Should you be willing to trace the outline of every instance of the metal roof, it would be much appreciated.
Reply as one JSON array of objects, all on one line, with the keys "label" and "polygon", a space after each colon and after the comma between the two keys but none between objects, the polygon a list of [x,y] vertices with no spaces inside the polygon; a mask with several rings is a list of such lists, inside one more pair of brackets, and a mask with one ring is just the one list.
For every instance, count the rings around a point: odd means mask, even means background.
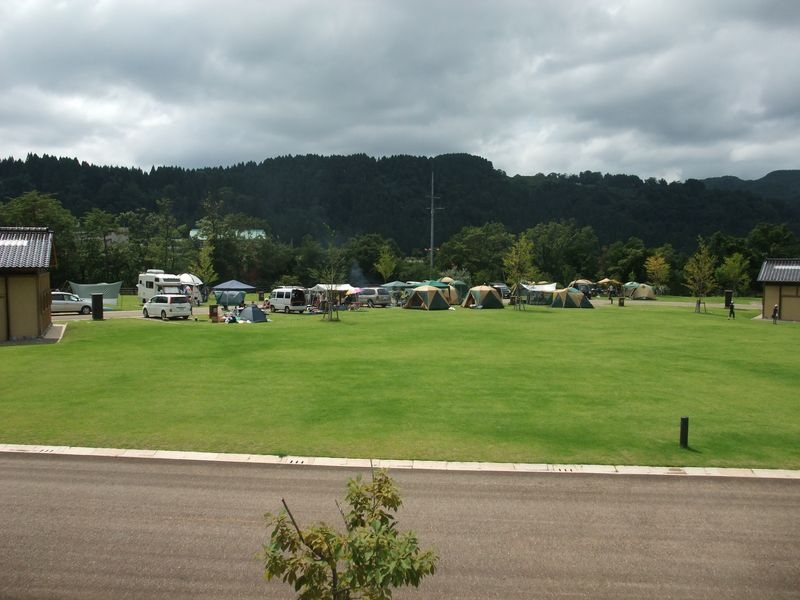
[{"label": "metal roof", "polygon": [[776,259],[768,258],[763,263],[757,279],[758,282],[775,283],[800,283],[800,259]]},{"label": "metal roof", "polygon": [[44,227],[0,227],[0,270],[29,270],[46,269],[50,268],[53,232]]}]

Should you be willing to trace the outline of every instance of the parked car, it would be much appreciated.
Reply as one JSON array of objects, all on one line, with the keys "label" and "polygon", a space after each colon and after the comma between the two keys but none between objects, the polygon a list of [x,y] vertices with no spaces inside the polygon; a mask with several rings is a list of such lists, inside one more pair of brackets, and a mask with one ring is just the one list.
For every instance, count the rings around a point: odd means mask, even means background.
[{"label": "parked car", "polygon": [[73,312],[86,315],[92,313],[92,307],[91,300],[81,298],[74,294],[65,292],[51,292],[51,313],[68,313]]},{"label": "parked car", "polygon": [[502,299],[509,299],[511,294],[510,290],[506,284],[501,282],[497,282],[489,284],[498,291]]},{"label": "parked car", "polygon": [[361,290],[358,295],[358,301],[370,307],[378,306],[385,307],[389,306],[391,303],[391,297],[389,292],[386,288],[380,287],[366,287]]},{"label": "parked car", "polygon": [[190,298],[182,294],[160,294],[154,296],[145,302],[142,311],[144,318],[157,317],[165,320],[177,318],[188,319],[192,311]]},{"label": "parked car", "polygon": [[287,314],[291,312],[301,313],[305,311],[309,303],[308,292],[305,288],[295,287],[281,287],[272,290],[269,299],[269,309],[273,312],[282,311]]}]

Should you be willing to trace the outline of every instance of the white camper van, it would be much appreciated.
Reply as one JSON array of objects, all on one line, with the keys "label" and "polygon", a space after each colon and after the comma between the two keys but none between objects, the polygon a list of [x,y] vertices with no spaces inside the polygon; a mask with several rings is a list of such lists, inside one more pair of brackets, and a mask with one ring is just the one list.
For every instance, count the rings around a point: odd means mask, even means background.
[{"label": "white camper van", "polygon": [[269,301],[269,307],[272,312],[282,311],[286,313],[293,312],[297,312],[301,313],[305,311],[308,305],[308,293],[305,288],[295,287],[282,287],[271,290]]},{"label": "white camper van", "polygon": [[178,294],[182,293],[182,285],[180,279],[177,275],[165,273],[162,269],[149,269],[144,273],[138,274],[137,295],[140,301],[144,303],[157,294]]}]

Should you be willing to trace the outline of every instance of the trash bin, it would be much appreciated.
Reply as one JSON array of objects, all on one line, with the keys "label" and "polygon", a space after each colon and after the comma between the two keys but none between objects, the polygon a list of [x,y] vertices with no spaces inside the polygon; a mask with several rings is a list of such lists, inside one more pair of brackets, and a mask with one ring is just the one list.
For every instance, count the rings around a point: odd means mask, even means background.
[{"label": "trash bin", "polygon": [[258,300],[261,302],[265,301],[264,300],[264,292],[258,292]]},{"label": "trash bin", "polygon": [[93,320],[103,320],[103,293],[91,293],[92,306],[92,310]]},{"label": "trash bin", "polygon": [[218,318],[218,305],[209,305],[209,320],[212,322],[217,322]]},{"label": "trash bin", "polygon": [[618,299],[618,305],[622,307],[625,303],[625,298],[622,296],[621,295]]}]

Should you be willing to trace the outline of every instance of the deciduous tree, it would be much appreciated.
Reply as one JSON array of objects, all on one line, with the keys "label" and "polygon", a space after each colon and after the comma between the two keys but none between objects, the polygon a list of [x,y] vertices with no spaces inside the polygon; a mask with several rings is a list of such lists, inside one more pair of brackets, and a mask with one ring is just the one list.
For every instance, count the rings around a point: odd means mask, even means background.
[{"label": "deciduous tree", "polygon": [[213,262],[213,245],[209,242],[205,242],[199,250],[196,262],[190,263],[188,269],[192,273],[196,275],[203,281],[205,285],[210,285],[218,279],[218,275],[214,269]]},{"label": "deciduous tree", "polygon": [[700,299],[704,297],[717,285],[714,276],[714,269],[716,261],[716,257],[712,256],[705,242],[701,238],[698,241],[699,246],[697,252],[688,259],[684,267],[684,284],[690,291],[697,300],[697,311],[699,311],[699,305]]},{"label": "deciduous tree", "polygon": [[502,279],[502,259],[514,240],[514,236],[500,223],[492,222],[479,227],[465,227],[442,244],[438,257],[439,264],[443,268],[463,268],[472,273],[474,282],[488,282]]},{"label": "deciduous tree", "polygon": [[715,273],[717,280],[727,287],[735,291],[740,291],[747,290],[750,284],[749,267],[750,267],[748,259],[740,253],[737,252],[729,256],[725,257],[722,264],[717,268]]},{"label": "deciduous tree", "polygon": [[97,280],[106,281],[113,281],[120,273],[111,273],[111,250],[110,237],[118,228],[116,216],[96,208],[92,208],[82,219],[81,243],[83,250],[87,276],[86,280],[91,281]]},{"label": "deciduous tree", "polygon": [[659,290],[663,289],[664,284],[668,281],[670,269],[670,265],[664,257],[658,254],[648,257],[645,261],[645,267],[649,281]]},{"label": "deciduous tree", "polygon": [[265,566],[264,576],[268,580],[277,578],[294,586],[300,600],[354,600],[358,598],[373,600],[391,599],[393,588],[411,585],[417,588],[424,577],[434,573],[438,557],[433,549],[421,550],[414,531],[400,532],[395,514],[402,504],[398,489],[386,471],[372,472],[371,481],[365,483],[360,476],[349,480],[345,499],[350,509],[346,512],[340,508],[344,523],[343,533],[325,522],[301,528],[286,502],[282,499],[283,509],[276,514],[267,513],[265,517],[270,534],[260,554]]},{"label": "deciduous tree", "polygon": [[342,280],[344,276],[346,261],[346,257],[344,251],[335,244],[336,233],[328,227],[328,243],[324,260],[319,268],[311,269],[310,273],[320,282],[326,286],[326,309],[323,314],[323,319],[330,321],[339,321],[337,293],[334,286]]},{"label": "deciduous tree", "polygon": [[343,248],[350,266],[349,283],[356,286],[362,286],[375,281],[379,273],[376,267],[383,251],[388,248],[389,252],[393,253],[393,242],[378,234],[370,233],[355,236],[349,239]]},{"label": "deciduous tree", "polygon": [[597,262],[596,258],[599,253],[599,246],[597,237],[591,226],[578,227],[574,220],[543,222],[524,232],[534,243],[534,265],[545,278],[565,284],[579,277],[593,277],[597,269]]},{"label": "deciduous tree", "polygon": [[385,245],[381,247],[378,258],[374,265],[376,272],[380,274],[383,279],[383,282],[387,282],[397,269],[398,259],[387,242]]},{"label": "deciduous tree", "polygon": [[[522,234],[517,239],[503,258],[503,263],[507,279],[513,288],[517,290],[516,295],[519,296],[519,286],[525,280],[535,279],[535,269],[533,265],[533,243],[530,238]],[[517,310],[524,305],[517,301],[513,304]]]}]

